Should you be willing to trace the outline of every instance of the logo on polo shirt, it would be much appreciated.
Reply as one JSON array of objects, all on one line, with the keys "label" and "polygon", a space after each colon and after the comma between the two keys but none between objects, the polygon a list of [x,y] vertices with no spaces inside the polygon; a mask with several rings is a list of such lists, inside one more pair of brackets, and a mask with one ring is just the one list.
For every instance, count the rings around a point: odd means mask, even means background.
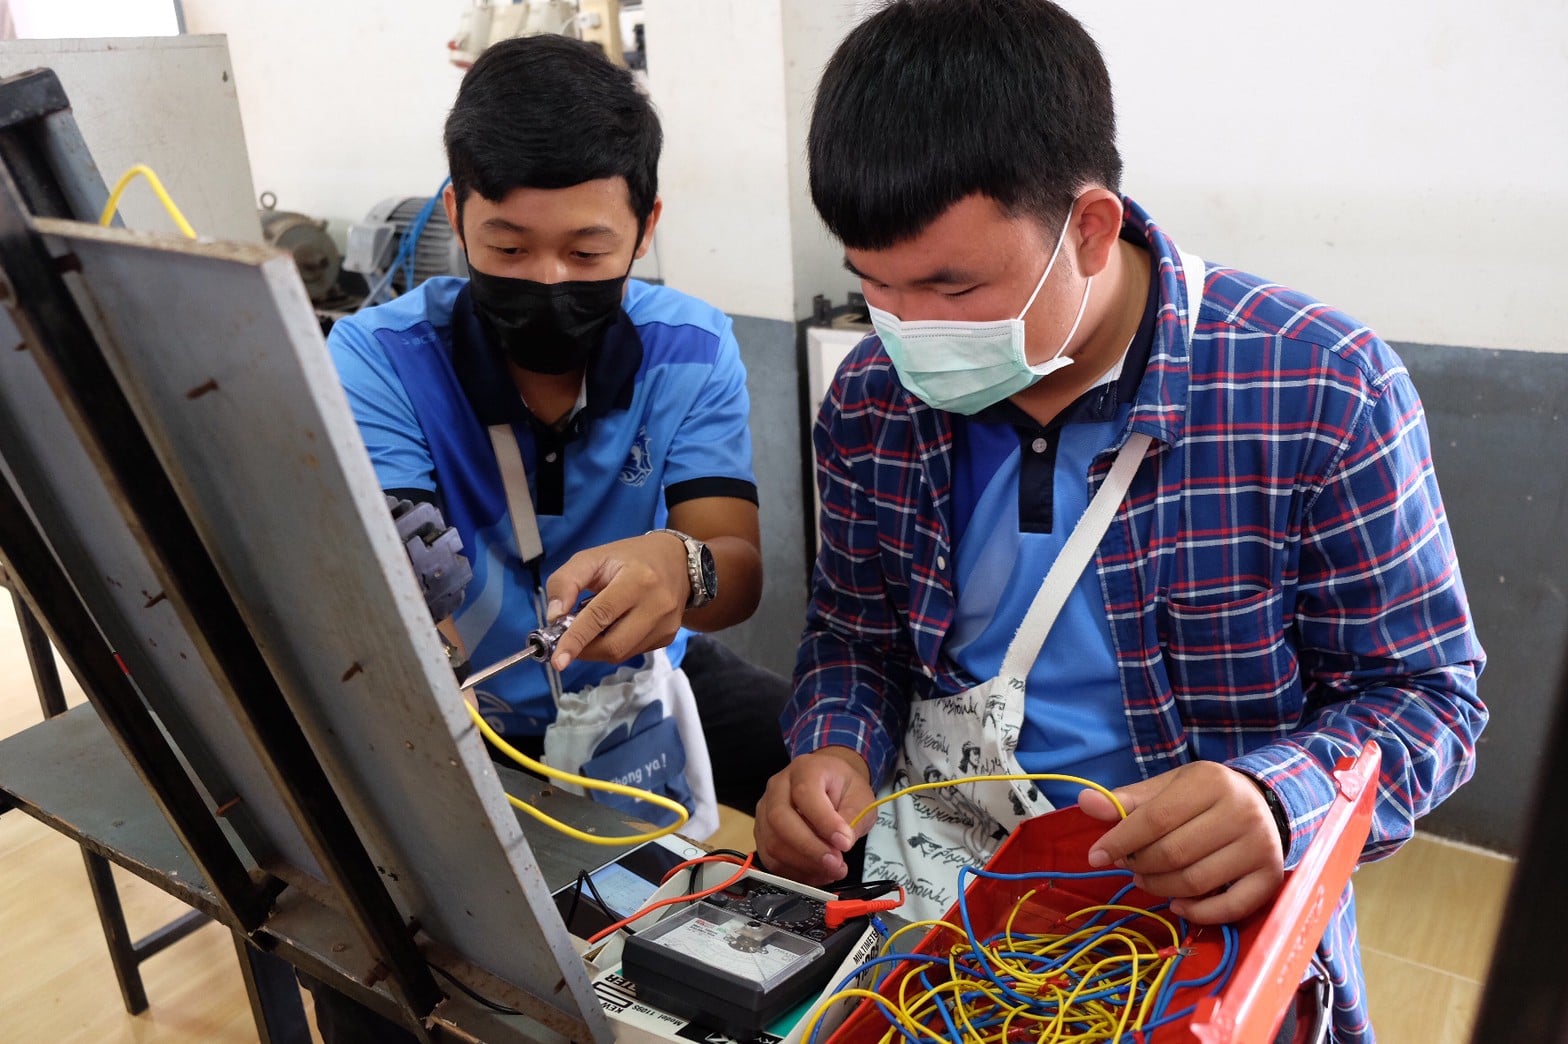
[{"label": "logo on polo shirt", "polygon": [[645,426],[640,428],[630,450],[628,457],[619,474],[619,478],[622,483],[634,487],[642,487],[654,473],[648,433]]}]

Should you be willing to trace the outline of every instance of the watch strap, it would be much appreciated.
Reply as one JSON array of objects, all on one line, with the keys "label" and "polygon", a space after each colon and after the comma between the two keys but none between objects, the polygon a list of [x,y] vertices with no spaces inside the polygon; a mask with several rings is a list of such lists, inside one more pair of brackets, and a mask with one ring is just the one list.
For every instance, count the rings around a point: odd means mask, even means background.
[{"label": "watch strap", "polygon": [[1278,795],[1264,780],[1249,775],[1248,777],[1260,791],[1273,818],[1280,837],[1283,852],[1288,856],[1291,847],[1292,833],[1289,814]]},{"label": "watch strap", "polygon": [[686,604],[687,608],[698,608],[710,602],[713,596],[704,583],[703,566],[702,558],[705,545],[694,537],[675,529],[667,527],[651,531],[657,533],[667,533],[682,541],[686,551],[686,561],[689,586],[689,596]]}]

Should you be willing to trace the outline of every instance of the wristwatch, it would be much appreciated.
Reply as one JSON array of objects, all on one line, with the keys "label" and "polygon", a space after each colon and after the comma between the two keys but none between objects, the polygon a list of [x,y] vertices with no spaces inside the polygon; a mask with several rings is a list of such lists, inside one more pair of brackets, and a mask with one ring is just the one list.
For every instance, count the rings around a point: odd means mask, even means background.
[{"label": "wristwatch", "polygon": [[1284,853],[1288,855],[1291,846],[1292,832],[1289,814],[1278,795],[1267,783],[1255,776],[1247,776],[1261,792],[1273,818],[1280,837]]},{"label": "wristwatch", "polygon": [[690,595],[685,607],[691,609],[700,608],[713,600],[717,593],[717,578],[714,557],[709,547],[701,541],[675,529],[665,528],[652,531],[670,534],[681,540],[686,549],[688,578],[690,582]]}]

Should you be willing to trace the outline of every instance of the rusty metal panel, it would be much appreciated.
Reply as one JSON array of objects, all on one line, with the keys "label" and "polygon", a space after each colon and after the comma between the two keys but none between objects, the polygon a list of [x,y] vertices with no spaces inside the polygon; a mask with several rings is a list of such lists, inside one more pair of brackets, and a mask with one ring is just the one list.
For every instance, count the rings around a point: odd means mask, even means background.
[{"label": "rusty metal panel", "polygon": [[251,861],[259,865],[283,862],[320,879],[322,872],[247,740],[226,708],[214,680],[193,649],[193,643],[169,601],[162,597],[156,574],[122,516],[110,492],[35,363],[8,309],[0,311],[0,417],[0,471],[13,483],[116,654],[204,788],[214,809],[240,798],[227,815]]},{"label": "rusty metal panel", "polygon": [[[67,222],[38,221],[54,250],[75,256],[67,279],[174,487],[403,915],[468,961],[538,997],[546,1023],[579,1020],[591,1036],[608,1040],[608,1027],[487,754],[467,715],[323,343],[316,320],[290,257],[263,248],[142,236]],[[192,722],[214,751],[239,757],[245,737]],[[178,641],[142,654],[162,666],[179,655]],[[62,511],[79,526],[115,513],[102,503],[93,515]],[[120,599],[123,616],[157,610]],[[121,563],[106,558],[100,571],[113,576]]]}]

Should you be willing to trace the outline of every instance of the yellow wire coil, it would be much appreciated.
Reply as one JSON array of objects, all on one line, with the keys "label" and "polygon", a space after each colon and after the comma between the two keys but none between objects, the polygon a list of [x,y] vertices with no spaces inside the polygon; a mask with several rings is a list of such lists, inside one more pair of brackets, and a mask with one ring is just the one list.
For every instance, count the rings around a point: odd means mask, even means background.
[{"label": "yellow wire coil", "polygon": [[[939,1003],[967,1040],[988,1044],[1006,1044],[1016,1038],[1015,1021],[1030,1025],[1029,1036],[1041,1044],[1071,1044],[1124,1039],[1126,1034],[1144,1029],[1154,1002],[1177,965],[1172,955],[1131,925],[1109,931],[1095,925],[1055,934],[1015,935],[1016,916],[1037,891],[1032,889],[1018,898],[1003,925],[1000,939],[971,952],[966,931],[946,921],[917,921],[887,936],[880,955],[890,955],[898,938],[911,930],[944,928],[959,937],[946,953],[949,979],[919,991],[918,975],[907,975],[900,981],[895,998],[857,987],[837,992],[817,1006],[805,1024],[801,1040],[810,1041],[821,1016],[838,1001],[848,998],[875,1000],[890,1022],[881,1044],[891,1044],[902,1036],[921,1041],[946,1042],[950,1037],[931,1028]],[[1057,1005],[1054,1014],[1032,1011],[1005,996],[1000,989],[959,967],[959,958],[969,956],[1013,976],[1016,990]],[[1089,937],[1099,935],[1099,943],[1126,947],[1126,954],[1078,953],[1048,975],[1026,973],[1017,958],[1022,954],[1067,957]],[[1130,905],[1109,903],[1075,910],[1061,918],[1061,926],[1100,914],[1126,913],[1145,916],[1168,933],[1172,950],[1182,944],[1175,924],[1159,913]],[[1085,998],[1081,995],[1092,981],[1096,993],[1125,993],[1125,1002],[1109,1003],[1105,997]],[[976,1022],[1002,1015],[1001,1025],[983,1029]],[[1067,989],[1064,975],[1077,980]]]},{"label": "yellow wire coil", "polygon": [[482,735],[517,764],[530,771],[558,781],[594,790],[625,796],[666,809],[676,814],[677,819],[673,824],[640,834],[609,836],[591,834],[555,819],[532,805],[508,793],[506,797],[511,805],[562,834],[589,844],[609,846],[625,846],[664,837],[680,829],[689,820],[689,813],[683,805],[668,797],[618,783],[576,775],[554,768],[527,756],[508,743],[486,722],[474,706],[465,702],[464,706]]},{"label": "yellow wire coil", "polygon": [[120,199],[130,182],[139,175],[147,180],[153,191],[178,229],[186,238],[197,239],[196,232],[183,215],[154,171],[144,164],[137,164],[125,171],[113,187],[99,219],[99,225],[108,226],[117,212]]}]

